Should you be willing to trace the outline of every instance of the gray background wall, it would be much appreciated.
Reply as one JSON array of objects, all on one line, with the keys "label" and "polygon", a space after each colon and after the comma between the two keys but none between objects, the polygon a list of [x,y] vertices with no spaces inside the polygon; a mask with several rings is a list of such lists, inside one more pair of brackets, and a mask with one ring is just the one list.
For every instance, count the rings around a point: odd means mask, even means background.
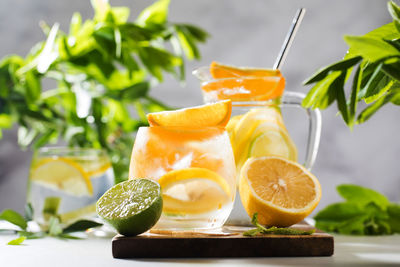
[{"label": "gray background wall", "polygon": [[[208,30],[212,36],[208,43],[200,48],[204,58],[199,62],[190,62],[187,66],[188,71],[196,67],[209,64],[213,60],[239,65],[265,67],[272,66],[297,8],[304,5],[308,11],[282,70],[287,80],[287,90],[305,92],[309,89],[300,84],[317,69],[342,58],[347,48],[341,37],[345,34],[360,35],[392,20],[386,9],[386,0],[337,0],[333,1],[313,0],[300,0],[296,1],[284,0],[204,0],[200,1],[172,0],[170,8],[170,21],[194,23]],[[342,183],[355,183],[371,187],[385,194],[393,201],[400,201],[400,176],[399,171],[400,143],[398,138],[400,130],[399,116],[400,111],[397,107],[387,106],[368,122],[358,126],[351,132],[337,115],[337,108],[333,106],[323,112],[323,128],[319,154],[313,172],[322,183],[323,197],[317,210],[334,201],[340,200],[335,191],[335,185]],[[48,0],[0,0],[0,58],[9,53],[26,54],[31,46],[44,37],[38,25],[39,20],[43,20],[51,24],[57,21],[61,23],[62,29],[66,30],[73,11],[79,11],[87,18],[92,16],[92,10],[89,1],[75,0],[54,1]],[[31,154],[29,151],[21,151],[16,144],[16,131],[5,132],[4,137],[0,142],[0,210],[7,208],[22,210],[25,201],[26,185]],[[173,78],[167,78],[165,83],[154,88],[151,94],[176,107],[202,104],[198,82],[188,74],[186,86],[182,87]],[[132,18],[151,1],[141,0],[111,1],[112,5],[125,5],[131,7],[133,11]]]}]

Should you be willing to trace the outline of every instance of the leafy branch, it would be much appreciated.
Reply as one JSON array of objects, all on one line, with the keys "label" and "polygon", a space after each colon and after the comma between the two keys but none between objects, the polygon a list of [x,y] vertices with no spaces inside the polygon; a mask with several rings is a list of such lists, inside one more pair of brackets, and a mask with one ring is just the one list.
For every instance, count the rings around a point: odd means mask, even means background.
[{"label": "leafy branch", "polygon": [[[304,85],[315,84],[309,92],[303,102],[303,106],[307,108],[316,108],[325,109],[336,101],[338,109],[345,123],[351,128],[356,124],[363,123],[371,117],[383,106],[388,103],[400,105],[400,7],[391,0],[388,4],[388,9],[394,21],[382,26],[362,36],[345,36],[344,39],[349,46],[349,50],[343,60],[330,65],[320,70],[306,81]],[[350,93],[346,96],[346,92],[345,87],[348,83],[349,78],[352,77],[352,81]],[[363,110],[359,112],[358,102],[364,101],[367,106]]]},{"label": "leafy branch", "polygon": [[37,149],[43,145],[58,143],[61,139],[70,146],[101,148],[108,150],[118,182],[127,178],[127,172],[134,134],[141,125],[148,125],[143,114],[170,108],[160,101],[149,96],[149,91],[152,86],[162,81],[166,72],[183,81],[185,75],[184,68],[186,60],[200,59],[198,44],[206,41],[208,34],[197,26],[181,23],[172,23],[167,20],[169,0],[160,0],[143,10],[134,22],[128,21],[130,10],[126,7],[112,7],[105,1],[91,0],[95,13],[93,18],[83,22],[80,13],[73,14],[68,32],[61,31],[57,23],[51,27],[41,22],[41,28],[47,36],[46,40],[35,45],[26,57],[11,55],[0,60],[0,139],[3,130],[18,125],[18,142],[21,147]]}]

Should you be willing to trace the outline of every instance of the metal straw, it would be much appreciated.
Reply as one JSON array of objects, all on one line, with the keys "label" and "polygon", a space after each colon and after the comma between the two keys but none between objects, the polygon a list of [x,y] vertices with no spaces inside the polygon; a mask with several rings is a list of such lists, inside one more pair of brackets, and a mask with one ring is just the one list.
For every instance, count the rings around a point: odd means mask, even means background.
[{"label": "metal straw", "polygon": [[284,61],[287,55],[294,38],[303,18],[306,10],[305,8],[299,8],[292,22],[292,24],[286,36],[286,38],[281,48],[281,50],[275,62],[273,69],[280,69],[280,68]]}]

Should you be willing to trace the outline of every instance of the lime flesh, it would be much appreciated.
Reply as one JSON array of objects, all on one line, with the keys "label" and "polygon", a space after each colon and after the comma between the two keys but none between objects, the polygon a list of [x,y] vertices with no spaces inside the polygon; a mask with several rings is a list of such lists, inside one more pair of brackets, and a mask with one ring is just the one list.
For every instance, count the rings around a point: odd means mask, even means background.
[{"label": "lime flesh", "polygon": [[117,230],[121,234],[127,236],[132,236],[140,234],[150,229],[157,222],[161,215],[163,202],[162,201],[160,185],[155,181],[147,179],[132,179],[118,184],[109,189],[98,201],[96,205],[97,214]]}]

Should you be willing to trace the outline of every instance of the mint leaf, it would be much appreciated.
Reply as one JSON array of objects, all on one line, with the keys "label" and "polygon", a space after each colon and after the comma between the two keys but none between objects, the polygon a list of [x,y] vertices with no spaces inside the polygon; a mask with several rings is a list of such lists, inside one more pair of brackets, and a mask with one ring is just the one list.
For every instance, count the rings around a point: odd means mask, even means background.
[{"label": "mint leaf", "polygon": [[254,213],[251,221],[254,226],[255,224],[256,228],[255,229],[251,229],[242,233],[245,236],[255,236],[259,234],[263,234],[284,235],[310,235],[314,233],[316,229],[308,230],[304,230],[289,228],[284,228],[273,226],[269,228],[267,228],[261,225],[258,221],[258,214]]},{"label": "mint leaf", "polygon": [[383,195],[371,189],[356,185],[346,184],[342,184],[337,187],[337,191],[342,197],[348,201],[356,204],[362,206],[372,202],[374,203],[382,209],[386,209],[387,205],[389,204],[389,200]]},{"label": "mint leaf", "polygon": [[26,237],[24,236],[22,236],[17,238],[13,240],[12,240],[7,243],[9,245],[21,245],[26,239]]},{"label": "mint leaf", "polygon": [[23,216],[13,210],[7,209],[0,214],[0,219],[5,220],[19,227],[23,230],[26,230],[27,226],[27,223]]}]

